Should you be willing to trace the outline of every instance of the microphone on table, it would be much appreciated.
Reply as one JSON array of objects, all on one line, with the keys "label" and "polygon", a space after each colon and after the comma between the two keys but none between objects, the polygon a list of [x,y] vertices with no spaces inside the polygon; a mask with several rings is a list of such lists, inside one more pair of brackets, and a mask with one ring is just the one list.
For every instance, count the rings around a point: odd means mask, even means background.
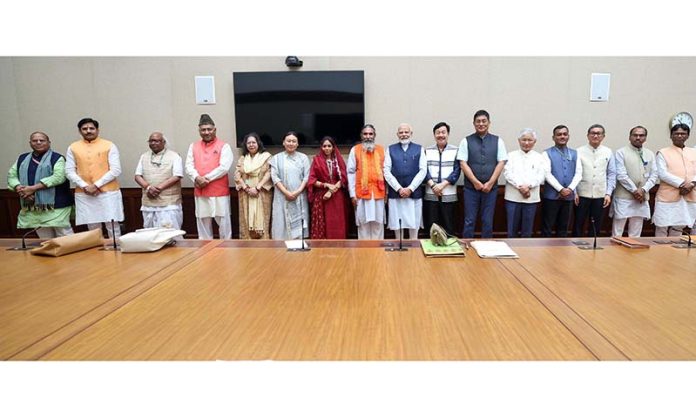
[{"label": "microphone on table", "polygon": [[391,252],[400,251],[407,251],[408,249],[404,247],[403,246],[402,236],[403,230],[401,226],[402,226],[402,221],[400,217],[399,220],[399,227],[398,231],[399,237],[399,245],[396,249],[391,247],[385,248],[385,251]]},{"label": "microphone on table", "polygon": [[679,243],[672,245],[673,247],[683,249],[689,249],[693,246],[691,235],[691,230],[692,229],[687,226],[682,229],[682,233],[681,237],[683,238],[684,234],[686,234],[687,238],[687,239],[686,243]]},{"label": "microphone on table", "polygon": [[305,244],[304,237],[304,218],[302,218],[301,221],[302,225],[301,232],[301,247],[299,248],[292,248],[288,249],[288,251],[293,252],[304,252],[312,250]]},{"label": "microphone on table", "polygon": [[597,246],[597,232],[596,227],[595,220],[593,216],[590,217],[594,240],[593,241],[593,246],[579,246],[579,249],[584,250],[602,250],[603,248]]},{"label": "microphone on table", "polygon": [[26,237],[30,234],[36,231],[43,226],[39,226],[22,235],[21,242],[21,247],[13,247],[6,250],[15,251],[24,251],[29,250],[32,248],[28,248],[26,244]]},{"label": "microphone on table", "polygon": [[113,219],[111,219],[111,229],[113,241],[113,244],[109,246],[102,248],[103,250],[112,251],[120,251],[120,247],[118,245],[116,240],[115,229],[115,223]]}]

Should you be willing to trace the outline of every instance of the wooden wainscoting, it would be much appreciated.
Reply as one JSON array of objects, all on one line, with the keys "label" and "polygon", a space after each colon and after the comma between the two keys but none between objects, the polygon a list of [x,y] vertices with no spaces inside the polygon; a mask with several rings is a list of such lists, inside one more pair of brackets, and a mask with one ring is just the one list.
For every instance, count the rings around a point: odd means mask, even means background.
[{"label": "wooden wainscoting", "polygon": [[[3,188],[0,192],[0,238],[7,238],[19,237],[28,230],[21,230],[16,229],[17,217],[20,207],[18,194]],[[125,219],[122,223],[122,230],[124,234],[142,228],[142,218],[140,210],[141,202],[141,188],[122,188]],[[193,192],[193,188],[182,189],[184,218],[182,227],[187,233],[185,237],[191,239],[197,238],[197,233]],[[504,198],[504,186],[499,186],[494,221],[494,236],[498,238],[505,237],[507,228]],[[237,192],[233,187],[230,191],[231,195],[231,216],[234,238],[238,238],[239,232],[239,213]],[[463,224],[463,188],[458,186],[459,203],[456,210],[456,229],[460,235]],[[611,220],[606,213],[600,235],[608,237],[611,233]],[[534,235],[540,237],[541,221],[541,209],[539,204],[535,220]],[[357,230],[354,221],[350,221],[347,237],[353,239],[357,238]],[[655,227],[650,223],[645,223],[642,236],[653,236]],[[394,238],[395,234],[389,230],[385,230],[385,239]],[[651,192],[651,211],[657,186]],[[87,230],[85,226],[73,227],[77,231]],[[421,229],[421,236],[426,238],[429,232]],[[213,224],[214,232],[217,237],[217,225]],[[479,223],[476,231],[481,231]]]}]

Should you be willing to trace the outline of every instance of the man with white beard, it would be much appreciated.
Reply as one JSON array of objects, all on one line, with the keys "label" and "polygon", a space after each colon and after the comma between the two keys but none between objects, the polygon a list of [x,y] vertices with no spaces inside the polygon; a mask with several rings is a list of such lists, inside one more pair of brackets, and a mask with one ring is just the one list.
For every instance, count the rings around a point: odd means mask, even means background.
[{"label": "man with white beard", "polygon": [[350,150],[347,166],[347,170],[350,196],[354,208],[359,239],[381,240],[384,236],[385,204],[386,190],[383,172],[385,154],[383,146],[375,144],[376,131],[373,125],[367,123],[362,129],[360,134],[362,143],[355,146]]},{"label": "man with white beard", "polygon": [[421,185],[426,175],[427,163],[423,147],[415,143],[411,143],[412,129],[409,124],[401,123],[397,131],[398,143],[390,145],[385,155],[384,168],[384,177],[389,185],[388,193],[389,215],[388,226],[390,230],[398,231],[404,238],[404,229],[409,229],[409,239],[418,239],[418,229],[422,227],[423,190]]}]

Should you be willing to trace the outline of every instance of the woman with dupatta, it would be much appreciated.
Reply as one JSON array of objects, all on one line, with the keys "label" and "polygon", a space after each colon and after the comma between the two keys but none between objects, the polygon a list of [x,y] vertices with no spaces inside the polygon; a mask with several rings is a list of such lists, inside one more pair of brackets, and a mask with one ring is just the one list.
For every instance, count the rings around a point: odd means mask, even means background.
[{"label": "woman with dupatta", "polygon": [[237,161],[234,177],[239,203],[239,217],[240,239],[270,239],[270,223],[272,188],[270,164],[271,154],[266,152],[258,134],[253,132],[244,136],[244,146],[242,150],[243,157]]},{"label": "woman with dupatta", "polygon": [[322,139],[320,151],[313,159],[309,176],[309,199],[311,206],[311,239],[346,239],[347,231],[347,210],[348,199],[346,195],[347,183],[346,165],[332,137],[327,136]]},{"label": "woman with dupatta", "polygon": [[309,210],[307,196],[304,192],[308,182],[310,163],[308,157],[303,153],[297,151],[298,145],[298,135],[292,131],[285,134],[283,138],[283,145],[286,150],[271,157],[271,178],[276,189],[273,199],[272,226],[271,232],[272,238],[280,240],[299,239],[303,236],[308,238],[309,222]]}]

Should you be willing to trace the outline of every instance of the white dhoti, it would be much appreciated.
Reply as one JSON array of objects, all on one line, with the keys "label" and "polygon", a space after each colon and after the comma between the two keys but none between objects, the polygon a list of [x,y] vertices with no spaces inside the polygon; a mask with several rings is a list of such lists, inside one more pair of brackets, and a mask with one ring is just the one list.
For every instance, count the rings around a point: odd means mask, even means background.
[{"label": "white dhoti", "polygon": [[116,222],[120,222],[124,220],[124,214],[122,197],[120,189],[115,191],[104,192],[95,196],[91,196],[81,192],[75,192],[76,225],[99,223],[103,222],[108,223],[112,220]]},{"label": "white dhoti", "polygon": [[[423,227],[422,218],[422,199],[403,198],[395,199],[389,199],[388,215],[389,219],[388,226],[390,230],[409,229],[409,239],[417,239],[418,229]],[[401,219],[401,225],[398,223]]]},{"label": "white dhoti", "polygon": [[[76,225],[86,224],[89,230],[100,229],[102,224],[105,223],[108,234],[110,238],[119,238],[121,234],[120,222],[124,220],[124,213],[122,195],[120,190],[104,192],[95,196],[91,196],[81,192],[75,192]],[[111,223],[112,219],[114,223],[112,228]]]},{"label": "white dhoti", "polygon": [[381,240],[384,238],[385,208],[384,199],[357,199],[357,205],[355,213],[356,223],[358,230],[358,238],[361,240]]},{"label": "white dhoti", "polygon": [[609,215],[613,217],[612,230],[612,236],[622,236],[625,228],[626,223],[628,220],[628,237],[640,237],[642,230],[644,219],[650,219],[650,210],[649,203],[645,201],[641,203],[634,199],[615,198],[612,203]]},{"label": "white dhoti", "polygon": [[653,222],[657,227],[680,226],[692,226],[696,221],[696,203],[687,202],[683,197],[678,202],[666,202],[656,201],[653,217]]},{"label": "white dhoti", "polygon": [[208,240],[213,239],[212,220],[214,218],[219,227],[219,234],[221,239],[231,239],[232,235],[232,230],[230,214],[230,197],[229,196],[209,197],[195,197],[195,212],[197,220],[198,238],[202,240]]},{"label": "white dhoti", "polygon": [[157,207],[141,206],[141,210],[143,217],[143,228],[160,227],[167,227],[175,229],[180,229],[183,222],[183,212],[181,204],[177,205],[171,205],[163,207]]}]

